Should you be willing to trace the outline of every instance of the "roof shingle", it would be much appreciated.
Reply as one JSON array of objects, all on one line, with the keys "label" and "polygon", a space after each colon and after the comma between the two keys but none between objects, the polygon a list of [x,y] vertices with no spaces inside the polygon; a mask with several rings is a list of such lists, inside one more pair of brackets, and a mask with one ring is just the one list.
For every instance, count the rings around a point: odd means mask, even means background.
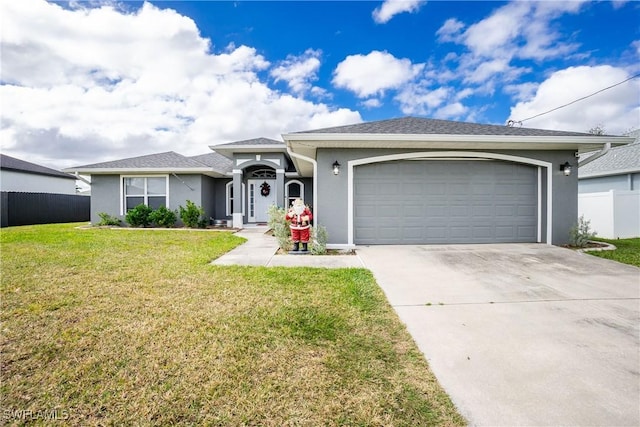
[{"label": "roof shingle", "polygon": [[76,178],[70,175],[60,171],[42,166],[19,159],[6,155],[0,153],[0,169],[9,170],[29,173],[33,174],[44,175],[75,180]]},{"label": "roof shingle", "polygon": [[[628,135],[635,136],[636,140],[632,143],[624,146],[610,148],[609,151],[602,156],[584,165],[579,167],[579,177],[586,176],[593,176],[614,175],[618,173],[640,172],[640,131]],[[590,154],[597,154],[595,153],[587,153]],[[584,156],[587,158],[590,156]]]},{"label": "roof shingle", "polygon": [[399,118],[354,124],[299,132],[294,133],[316,133],[391,134],[417,134],[426,135],[430,134],[475,135],[553,136],[589,136],[590,134],[585,133],[503,126],[482,124],[413,117]]}]

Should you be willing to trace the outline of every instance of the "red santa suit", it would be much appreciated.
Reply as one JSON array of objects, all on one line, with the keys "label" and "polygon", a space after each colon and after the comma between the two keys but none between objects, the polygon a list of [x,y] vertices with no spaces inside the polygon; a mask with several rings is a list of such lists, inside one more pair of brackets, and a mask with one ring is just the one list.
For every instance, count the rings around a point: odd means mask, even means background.
[{"label": "red santa suit", "polygon": [[286,215],[286,220],[290,222],[290,226],[292,241],[295,243],[308,243],[310,236],[310,222],[313,218],[312,213],[308,207],[304,206],[304,210],[299,214],[294,211],[294,207],[291,208]]}]

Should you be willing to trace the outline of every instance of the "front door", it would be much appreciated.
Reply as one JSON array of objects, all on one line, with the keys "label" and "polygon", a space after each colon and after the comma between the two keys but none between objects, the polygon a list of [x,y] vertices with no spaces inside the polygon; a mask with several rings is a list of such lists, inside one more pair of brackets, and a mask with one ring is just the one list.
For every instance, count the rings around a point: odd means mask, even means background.
[{"label": "front door", "polygon": [[248,185],[249,189],[248,194],[248,222],[268,222],[268,209],[272,204],[276,204],[276,191],[275,187],[276,181],[269,179],[261,179],[257,180],[248,180]]}]

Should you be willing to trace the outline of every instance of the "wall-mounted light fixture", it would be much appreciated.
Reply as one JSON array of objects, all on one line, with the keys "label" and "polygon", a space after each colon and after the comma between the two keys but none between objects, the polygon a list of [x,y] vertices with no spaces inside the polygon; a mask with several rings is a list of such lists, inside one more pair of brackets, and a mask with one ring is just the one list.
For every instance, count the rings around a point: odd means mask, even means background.
[{"label": "wall-mounted light fixture", "polygon": [[341,167],[340,163],[336,160],[332,165],[332,170],[334,175],[338,175],[340,172],[340,167]]},{"label": "wall-mounted light fixture", "polygon": [[569,176],[571,174],[572,170],[572,168],[569,162],[564,162],[566,163],[560,165],[560,171],[562,171],[563,172],[565,176]]}]

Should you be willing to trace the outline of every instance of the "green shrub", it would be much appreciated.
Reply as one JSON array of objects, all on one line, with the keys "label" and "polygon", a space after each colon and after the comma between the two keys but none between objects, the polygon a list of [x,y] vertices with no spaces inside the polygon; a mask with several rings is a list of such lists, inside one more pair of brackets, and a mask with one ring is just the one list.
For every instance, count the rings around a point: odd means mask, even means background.
[{"label": "green shrub", "polygon": [[275,205],[271,205],[268,209],[268,224],[277,240],[279,246],[283,251],[287,252],[292,249],[292,243],[290,237],[290,230],[289,225],[285,218],[286,210]]},{"label": "green shrub", "polygon": [[577,247],[582,248],[587,246],[588,242],[596,236],[596,233],[590,229],[590,220],[585,220],[584,215],[581,215],[577,223],[571,229],[569,235],[570,239],[569,240],[571,245]]},{"label": "green shrub", "polygon": [[146,205],[140,204],[126,213],[125,220],[133,227],[147,227],[150,223],[150,216],[152,209]]},{"label": "green shrub", "polygon": [[204,209],[198,206],[190,200],[186,200],[186,208],[179,206],[179,214],[181,219],[186,227],[193,228],[199,227],[203,228],[206,224],[206,220],[204,218]]},{"label": "green shrub", "polygon": [[97,223],[97,226],[118,226],[121,224],[121,220],[118,218],[114,216],[112,216],[104,212],[102,212],[98,213],[98,215],[101,219],[101,221]]},{"label": "green shrub", "polygon": [[326,246],[328,238],[327,232],[325,227],[321,225],[311,227],[311,239],[310,252],[314,255],[324,255],[327,251]]},{"label": "green shrub", "polygon": [[167,227],[169,228],[174,226],[177,220],[177,216],[175,212],[169,209],[164,206],[162,206],[152,212],[149,217],[150,221],[160,227]]}]

